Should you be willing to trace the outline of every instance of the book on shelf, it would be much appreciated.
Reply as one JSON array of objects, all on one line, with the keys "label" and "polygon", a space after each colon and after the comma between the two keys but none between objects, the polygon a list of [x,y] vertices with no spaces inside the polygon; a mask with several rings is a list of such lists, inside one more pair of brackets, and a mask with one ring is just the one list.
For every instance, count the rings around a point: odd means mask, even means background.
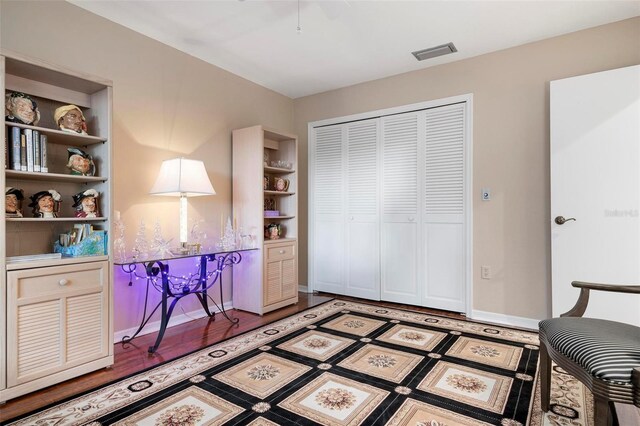
[{"label": "book on shelf", "polygon": [[41,133],[40,138],[40,171],[44,173],[48,173],[47,158],[47,135]]},{"label": "book on shelf", "polygon": [[33,130],[33,139],[34,161],[34,170],[35,172],[39,172],[41,171],[41,167],[40,162],[41,164],[40,145],[40,132],[36,130]]},{"label": "book on shelf", "polygon": [[20,134],[20,168],[16,170],[27,171],[27,155],[26,140],[26,136],[24,133]]},{"label": "book on shelf", "polygon": [[26,139],[26,152],[27,164],[26,164],[28,172],[34,172],[34,159],[33,136],[33,131],[30,129],[23,129]]},{"label": "book on shelf", "polygon": [[36,130],[22,128],[9,126],[7,132],[5,139],[5,168],[20,171],[30,171],[48,173],[48,136]]},{"label": "book on shelf", "polygon": [[11,137],[11,154],[12,170],[21,170],[21,139],[20,128],[16,127],[10,127]]},{"label": "book on shelf", "polygon": [[34,254],[30,255],[14,256],[6,257],[6,263],[9,264],[15,263],[35,261],[39,260],[60,259],[62,257],[61,253],[45,253],[43,254]]}]

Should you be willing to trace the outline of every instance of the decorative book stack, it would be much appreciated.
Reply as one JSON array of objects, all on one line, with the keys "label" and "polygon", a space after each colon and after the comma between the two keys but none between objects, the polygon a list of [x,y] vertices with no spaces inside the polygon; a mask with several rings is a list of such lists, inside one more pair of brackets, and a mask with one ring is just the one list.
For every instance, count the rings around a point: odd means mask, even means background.
[{"label": "decorative book stack", "polygon": [[9,126],[6,145],[7,156],[12,169],[18,171],[41,172],[48,173],[47,160],[47,136],[34,129]]}]

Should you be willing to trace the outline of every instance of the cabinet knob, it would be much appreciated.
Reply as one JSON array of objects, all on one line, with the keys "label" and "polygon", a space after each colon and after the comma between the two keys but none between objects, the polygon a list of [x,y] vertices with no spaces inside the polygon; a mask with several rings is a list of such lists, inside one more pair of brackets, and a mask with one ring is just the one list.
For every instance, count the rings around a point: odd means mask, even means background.
[{"label": "cabinet knob", "polygon": [[279,250],[279,254],[285,254],[285,250]]},{"label": "cabinet knob", "polygon": [[69,282],[70,281],[66,279],[63,279],[59,280],[58,284],[61,286],[66,286]]},{"label": "cabinet knob", "polygon": [[414,222],[415,220],[415,218],[414,217],[410,217],[407,219],[411,222]]},{"label": "cabinet knob", "polygon": [[354,216],[350,216],[349,219],[351,221],[355,220],[354,219]]}]

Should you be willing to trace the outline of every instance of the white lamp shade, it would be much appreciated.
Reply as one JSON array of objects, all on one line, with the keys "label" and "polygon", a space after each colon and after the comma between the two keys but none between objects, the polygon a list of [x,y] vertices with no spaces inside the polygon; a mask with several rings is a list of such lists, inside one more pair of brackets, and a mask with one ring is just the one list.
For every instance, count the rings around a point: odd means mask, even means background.
[{"label": "white lamp shade", "polygon": [[215,195],[216,193],[209,179],[203,162],[198,160],[193,160],[182,158],[176,158],[163,161],[158,177],[150,192],[151,195],[175,196],[184,196],[189,197],[209,195]]}]

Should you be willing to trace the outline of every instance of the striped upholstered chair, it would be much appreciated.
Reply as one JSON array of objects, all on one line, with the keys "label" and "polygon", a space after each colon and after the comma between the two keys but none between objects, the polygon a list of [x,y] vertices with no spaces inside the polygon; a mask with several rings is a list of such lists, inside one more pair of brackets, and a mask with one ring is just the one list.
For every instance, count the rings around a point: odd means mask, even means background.
[{"label": "striped upholstered chair", "polygon": [[611,402],[633,404],[640,408],[640,327],[622,323],[592,318],[582,318],[587,306],[590,290],[608,291],[640,294],[640,286],[626,286],[580,282],[574,281],[571,286],[581,288],[581,292],[577,303],[571,310],[560,317],[544,320],[539,323],[541,387],[542,410],[546,412],[550,407],[551,360],[588,387],[594,395],[595,412],[594,417],[596,426],[612,424]]}]

